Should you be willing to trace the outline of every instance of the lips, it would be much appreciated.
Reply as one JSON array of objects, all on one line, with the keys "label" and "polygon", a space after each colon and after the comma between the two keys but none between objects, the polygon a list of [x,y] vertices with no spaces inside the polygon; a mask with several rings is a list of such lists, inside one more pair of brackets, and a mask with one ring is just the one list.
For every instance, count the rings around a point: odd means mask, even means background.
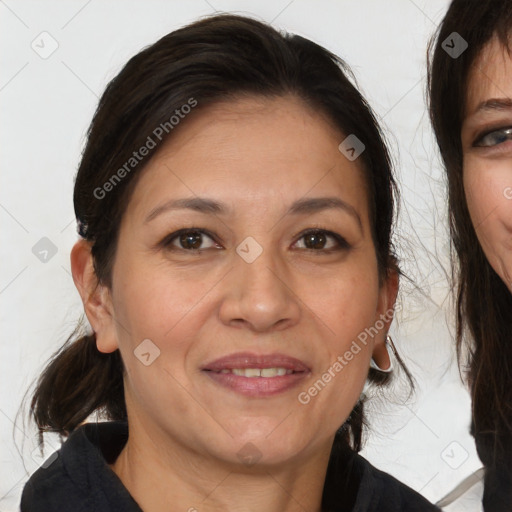
[{"label": "lips", "polygon": [[293,387],[310,373],[310,368],[303,362],[295,358],[281,354],[259,355],[248,353],[237,353],[218,359],[206,364],[200,369],[215,382],[234,391],[248,396],[259,397],[274,395],[285,391]]},{"label": "lips", "polygon": [[303,372],[310,371],[306,364],[299,360],[282,354],[260,355],[249,353],[236,353],[213,361],[203,366],[202,370],[217,372],[224,370],[243,369],[249,369],[282,368],[296,372]]}]

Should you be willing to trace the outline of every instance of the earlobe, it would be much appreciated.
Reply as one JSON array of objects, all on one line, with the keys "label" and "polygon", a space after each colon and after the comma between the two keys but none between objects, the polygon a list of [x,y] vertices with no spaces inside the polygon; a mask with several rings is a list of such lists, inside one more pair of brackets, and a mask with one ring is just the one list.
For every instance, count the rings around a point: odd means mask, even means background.
[{"label": "earlobe", "polygon": [[[393,362],[391,355],[391,352],[394,351],[394,348],[392,340],[390,336],[386,336],[384,347],[386,350],[386,355],[382,354],[382,350],[379,346],[375,351],[370,362],[370,367],[380,372],[385,373],[392,373],[394,369]],[[382,366],[376,361],[379,360],[379,361],[387,359],[387,366]]]},{"label": "earlobe", "polygon": [[98,278],[94,269],[93,259],[91,251],[92,244],[85,240],[79,240],[72,249],[71,254],[71,267],[73,279],[82,300],[84,307],[85,313],[96,336],[96,341],[97,347],[100,352],[109,353],[115,351],[118,347],[117,339],[113,316],[113,310],[110,291],[108,287],[98,282]]}]

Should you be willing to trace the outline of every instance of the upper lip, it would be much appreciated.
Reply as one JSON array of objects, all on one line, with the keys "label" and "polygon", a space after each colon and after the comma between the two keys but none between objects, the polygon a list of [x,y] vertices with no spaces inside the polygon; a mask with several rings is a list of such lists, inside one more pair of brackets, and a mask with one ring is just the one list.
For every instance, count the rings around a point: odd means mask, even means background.
[{"label": "upper lip", "polygon": [[297,372],[306,372],[310,371],[309,367],[303,362],[298,359],[280,353],[270,354],[257,354],[245,352],[231,354],[212,361],[204,365],[201,370],[220,371],[224,369],[237,369],[260,368],[283,368]]}]

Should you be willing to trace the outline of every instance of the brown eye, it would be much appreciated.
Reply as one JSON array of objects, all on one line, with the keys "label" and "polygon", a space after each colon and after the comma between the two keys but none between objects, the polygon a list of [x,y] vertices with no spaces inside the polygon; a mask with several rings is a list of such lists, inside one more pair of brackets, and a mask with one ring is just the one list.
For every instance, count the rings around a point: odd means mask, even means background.
[{"label": "brown eye", "polygon": [[304,236],[305,246],[309,249],[324,249],[327,239],[327,238],[323,232],[317,232],[315,233],[310,233]]},{"label": "brown eye", "polygon": [[350,249],[350,246],[343,237],[335,233],[329,231],[316,229],[317,230],[310,230],[304,233],[300,236],[295,244],[296,248],[310,250],[325,253],[338,250]]},{"label": "brown eye", "polygon": [[191,252],[215,248],[221,248],[214,240],[212,235],[201,229],[182,229],[166,237],[162,242],[162,246],[169,250],[181,250]]},{"label": "brown eye", "polygon": [[196,231],[194,232],[184,233],[180,235],[179,240],[182,248],[187,249],[199,249],[202,243],[202,234]]}]

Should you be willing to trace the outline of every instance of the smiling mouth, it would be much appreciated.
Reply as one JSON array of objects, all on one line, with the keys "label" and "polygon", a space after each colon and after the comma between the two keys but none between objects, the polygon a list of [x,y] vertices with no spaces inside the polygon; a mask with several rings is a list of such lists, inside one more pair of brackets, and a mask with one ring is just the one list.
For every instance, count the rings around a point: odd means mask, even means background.
[{"label": "smiling mouth", "polygon": [[217,384],[232,391],[251,397],[262,397],[280,394],[294,387],[312,372],[307,365],[298,359],[281,354],[259,355],[248,353],[236,353],[216,360],[203,366],[202,371]]}]

